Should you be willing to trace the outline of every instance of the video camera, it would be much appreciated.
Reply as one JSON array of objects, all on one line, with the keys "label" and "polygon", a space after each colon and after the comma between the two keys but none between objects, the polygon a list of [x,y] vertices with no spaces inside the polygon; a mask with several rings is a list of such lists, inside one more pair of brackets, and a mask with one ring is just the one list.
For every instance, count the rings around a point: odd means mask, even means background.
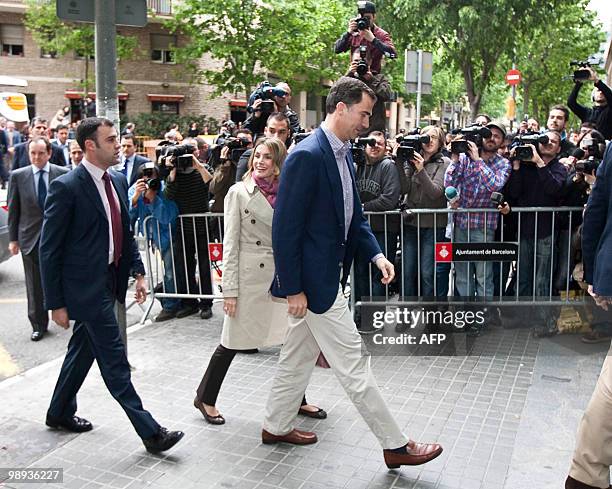
[{"label": "video camera", "polygon": [[469,150],[468,141],[473,141],[480,149],[482,146],[483,140],[491,137],[492,133],[490,129],[486,127],[478,125],[474,125],[459,129],[455,134],[462,134],[463,139],[451,141],[451,153],[454,154],[467,153]]},{"label": "video camera", "polygon": [[155,191],[158,191],[161,187],[161,178],[157,177],[158,172],[155,163],[149,161],[144,163],[142,168],[143,178],[148,189]]},{"label": "video camera", "polygon": [[354,161],[356,165],[362,165],[366,163],[366,156],[365,149],[366,145],[375,146],[377,141],[374,137],[361,137],[355,139],[352,143],[351,149],[351,153]]},{"label": "video camera", "polygon": [[492,192],[491,197],[491,201],[496,207],[499,206],[503,206],[505,202],[505,198],[503,194],[499,192]]},{"label": "video camera", "polygon": [[591,174],[597,170],[603,159],[597,158],[595,156],[591,156],[584,160],[576,161],[575,166],[576,172],[581,173]]},{"label": "video camera", "polygon": [[414,157],[414,153],[418,152],[422,149],[422,145],[430,142],[430,135],[423,135],[416,133],[417,134],[401,135],[396,136],[396,140],[399,144],[397,151],[396,161],[403,163],[407,162],[412,165],[411,161]]},{"label": "video camera", "polygon": [[259,108],[261,110],[263,115],[273,113],[275,109],[274,101],[274,97],[282,97],[286,95],[286,93],[283,89],[273,86],[266,80],[261,83],[250,95],[248,101],[248,106],[247,111],[252,113],[254,101],[261,99],[262,102]]},{"label": "video camera", "polygon": [[597,60],[591,57],[586,60],[580,61],[574,60],[569,63],[569,67],[579,67],[573,72],[572,79],[575,82],[579,81],[580,82],[587,81],[590,76],[590,71],[586,68],[596,66],[600,63]]},{"label": "video camera", "polygon": [[193,155],[196,149],[195,146],[187,144],[177,145],[170,141],[165,140],[160,142],[156,148],[156,160],[161,168],[165,169],[169,159],[171,165],[179,170],[183,170],[193,166]]},{"label": "video camera", "polygon": [[357,29],[361,31],[364,30],[370,29],[370,23],[369,18],[365,17],[364,15],[367,11],[366,5],[366,1],[358,1],[357,4],[359,17],[357,19]]},{"label": "video camera", "polygon": [[215,146],[211,150],[210,164],[213,168],[213,169],[221,163],[221,151],[224,146],[230,149],[230,157],[231,161],[237,164],[241,156],[247,149],[250,143],[248,139],[241,137],[226,136],[224,137],[219,137]]},{"label": "video camera", "polygon": [[546,134],[530,133],[525,133],[517,136],[512,143],[512,147],[516,148],[515,151],[514,158],[521,161],[530,161],[534,155],[531,147],[526,145],[532,144],[538,149],[538,144],[546,144],[550,141]]}]

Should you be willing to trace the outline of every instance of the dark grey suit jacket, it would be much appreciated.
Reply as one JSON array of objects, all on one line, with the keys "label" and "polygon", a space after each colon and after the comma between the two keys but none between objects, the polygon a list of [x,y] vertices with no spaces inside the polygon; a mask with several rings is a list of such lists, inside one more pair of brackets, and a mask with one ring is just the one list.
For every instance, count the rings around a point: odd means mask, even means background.
[{"label": "dark grey suit jacket", "polygon": [[[43,222],[43,211],[39,206],[35,186],[35,180],[31,165],[11,171],[8,193],[8,202],[9,212],[8,216],[9,236],[10,241],[18,241],[22,253],[28,254],[37,246]],[[70,169],[51,164],[49,175],[49,184],[57,177],[69,171]]]}]

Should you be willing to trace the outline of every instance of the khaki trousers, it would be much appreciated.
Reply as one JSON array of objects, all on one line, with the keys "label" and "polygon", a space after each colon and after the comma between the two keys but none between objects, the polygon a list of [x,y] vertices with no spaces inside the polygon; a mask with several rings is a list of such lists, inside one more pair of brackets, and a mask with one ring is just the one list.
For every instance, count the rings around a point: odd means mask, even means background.
[{"label": "khaki trousers", "polygon": [[599,488],[608,488],[610,484],[610,467],[612,462],[612,348],[611,346],[605,360],[593,394],[581,421],[578,429],[576,445],[572,459],[569,475],[580,482]]},{"label": "khaki trousers", "polygon": [[370,356],[362,350],[362,342],[349,309],[347,301],[340,286],[335,302],[329,310],[322,314],[316,314],[309,311],[304,318],[289,317],[289,325],[287,335],[280,353],[278,372],[269,396],[264,423],[264,430],[276,435],[284,435],[292,430],[307,385],[320,352],[323,353],[343,388],[384,449],[401,447],[410,440],[402,432],[382,397],[371,370]]}]

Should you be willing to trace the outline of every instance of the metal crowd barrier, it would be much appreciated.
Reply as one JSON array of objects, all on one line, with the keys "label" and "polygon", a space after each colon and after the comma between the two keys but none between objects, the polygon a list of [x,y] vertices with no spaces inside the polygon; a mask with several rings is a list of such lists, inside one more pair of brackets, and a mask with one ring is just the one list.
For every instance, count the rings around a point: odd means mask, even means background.
[{"label": "metal crowd barrier", "polygon": [[[534,243],[530,297],[520,297],[519,290],[521,271],[521,259],[510,262],[492,261],[490,266],[498,268],[499,291],[485,291],[478,303],[487,304],[511,303],[530,305],[562,304],[570,301],[570,279],[573,267],[572,238],[574,214],[584,210],[580,207],[531,207],[527,208],[513,208],[511,214],[504,216],[494,209],[416,209],[381,212],[365,212],[368,219],[383,217],[384,249],[396,250],[395,262],[402,268],[405,233],[405,217],[411,216],[417,234],[417,297],[406,297],[404,278],[400,278],[399,286],[394,290],[385,285],[384,296],[373,297],[373,276],[374,266],[370,266],[368,277],[369,297],[355,298],[355,266],[351,271],[351,307],[359,307],[364,304],[394,306],[405,305],[407,300],[416,301],[420,304],[439,303],[440,297],[422,297],[421,271],[421,220],[428,215],[433,216],[433,227],[437,228],[442,215],[446,215],[448,222],[454,222],[454,216],[462,214],[469,216],[478,213],[484,213],[484,229],[489,219],[498,218],[498,243],[515,243],[520,257],[522,216],[532,214],[534,231],[537,235],[538,219],[547,214],[551,214],[551,262],[548,280],[549,293],[545,296],[536,295],[538,252],[537,239]],[[163,226],[149,216],[144,220],[147,275],[152,299],[213,299],[221,297],[220,280],[222,270],[223,213],[204,213],[179,216],[173,239],[169,239],[167,249],[161,249],[158,237]],[[465,297],[457,298],[455,292],[456,264],[451,261],[448,279],[448,296],[442,299],[447,302],[459,299],[465,302]],[[516,218],[516,236],[505,236],[506,225]],[[388,236],[393,236],[391,220],[399,224],[395,243],[387,243]],[[450,224],[448,242],[433,240],[439,243],[456,244],[454,226]],[[433,289],[435,294],[438,287],[437,264],[434,257]],[[564,288],[554,287],[555,273],[564,280]],[[514,293],[508,296],[506,286],[514,280]],[[151,301],[143,317],[143,322],[150,313],[154,301]],[[560,231],[558,222],[565,215],[567,223]],[[167,230],[172,236],[172,227],[168,224]],[[473,230],[467,230],[468,241]],[[558,256],[563,257],[563,263],[559,263]],[[468,285],[473,280],[468,276]],[[468,262],[468,273],[472,262]]]}]

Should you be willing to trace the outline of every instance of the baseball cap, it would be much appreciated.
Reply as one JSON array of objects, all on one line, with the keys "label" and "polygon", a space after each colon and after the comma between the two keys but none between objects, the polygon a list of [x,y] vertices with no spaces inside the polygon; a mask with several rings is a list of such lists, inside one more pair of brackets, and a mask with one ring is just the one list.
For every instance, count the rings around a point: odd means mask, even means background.
[{"label": "baseball cap", "polygon": [[485,126],[490,129],[495,128],[499,130],[502,134],[505,139],[507,133],[506,129],[504,125],[501,121],[492,121]]}]

